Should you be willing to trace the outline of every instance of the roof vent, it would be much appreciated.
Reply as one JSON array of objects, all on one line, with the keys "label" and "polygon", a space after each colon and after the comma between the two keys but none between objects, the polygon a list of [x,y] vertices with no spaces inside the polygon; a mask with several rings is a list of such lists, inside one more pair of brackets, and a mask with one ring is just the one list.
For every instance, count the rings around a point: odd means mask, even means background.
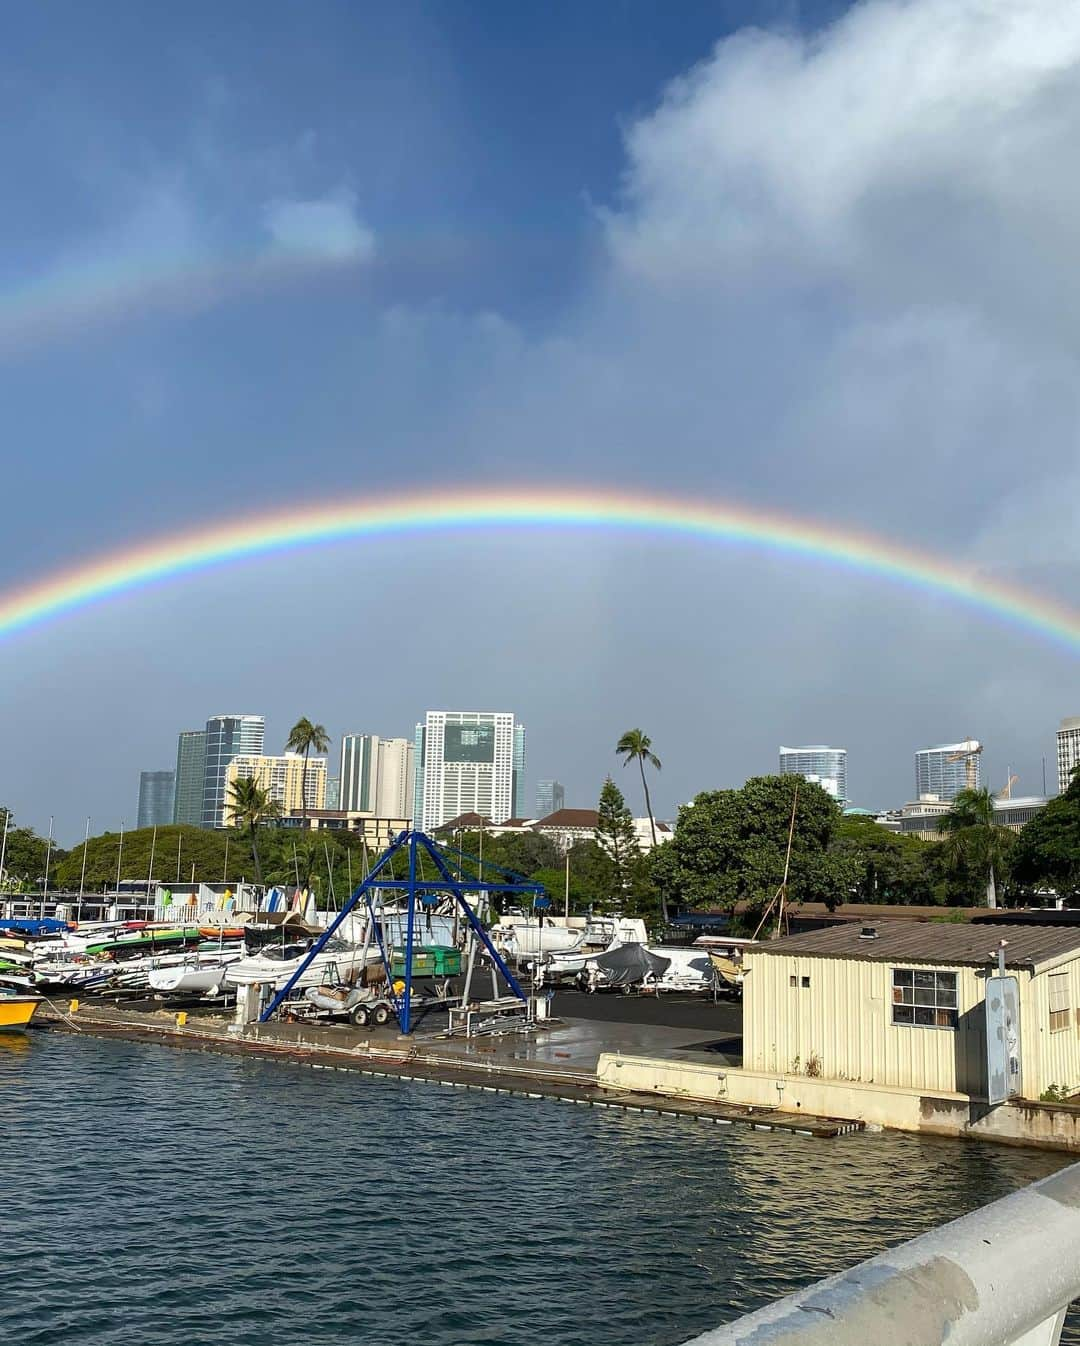
[{"label": "roof vent", "polygon": [[872,926],[862,926],[859,938],[865,940],[872,940],[878,938],[878,933],[876,927]]}]

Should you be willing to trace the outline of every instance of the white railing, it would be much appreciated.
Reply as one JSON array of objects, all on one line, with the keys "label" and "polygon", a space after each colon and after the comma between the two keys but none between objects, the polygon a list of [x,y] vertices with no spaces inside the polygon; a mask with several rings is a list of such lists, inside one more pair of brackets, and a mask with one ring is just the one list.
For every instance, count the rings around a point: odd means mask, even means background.
[{"label": "white railing", "polygon": [[1018,1192],[756,1312],[694,1339],[696,1346],[869,1346],[1057,1346],[1068,1303],[1080,1296],[1080,1167],[1078,1163]]}]

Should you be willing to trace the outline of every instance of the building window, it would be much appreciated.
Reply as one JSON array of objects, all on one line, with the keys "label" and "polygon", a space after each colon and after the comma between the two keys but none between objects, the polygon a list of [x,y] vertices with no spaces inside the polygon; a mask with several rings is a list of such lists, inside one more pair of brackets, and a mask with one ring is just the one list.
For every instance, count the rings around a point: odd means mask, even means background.
[{"label": "building window", "polygon": [[955,1029],[957,1025],[957,997],[956,974],[952,972],[922,971],[907,969],[893,969],[893,1023],[899,1025]]},{"label": "building window", "polygon": [[1050,1031],[1055,1033],[1069,1028],[1070,1013],[1068,977],[1067,973],[1049,974],[1048,980],[1049,989]]},{"label": "building window", "polygon": [[810,987],[810,976],[801,976],[801,984],[802,988],[807,989]]}]

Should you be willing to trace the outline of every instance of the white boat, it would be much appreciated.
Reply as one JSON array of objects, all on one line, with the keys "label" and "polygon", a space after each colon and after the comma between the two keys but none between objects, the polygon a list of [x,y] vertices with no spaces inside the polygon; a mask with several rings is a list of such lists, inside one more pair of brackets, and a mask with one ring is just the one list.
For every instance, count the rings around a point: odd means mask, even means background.
[{"label": "white boat", "polygon": [[545,921],[542,925],[537,921],[517,921],[512,923],[499,923],[492,932],[497,946],[504,948],[511,958],[518,960],[530,959],[545,954],[563,953],[585,947],[585,929],[575,929]]},{"label": "white boat", "polygon": [[[226,969],[226,982],[231,985],[269,984],[276,990],[282,990],[310,952],[308,946],[293,944],[268,946],[257,953],[240,959]],[[377,946],[372,946],[365,951],[362,947],[343,945],[332,939],[309,964],[296,985],[299,989],[336,981],[351,982],[360,979],[365,967],[381,965],[381,956]]]},{"label": "white boat", "polygon": [[584,941],[574,950],[552,952],[544,955],[539,973],[539,984],[579,975],[584,972],[589,961],[600,953],[609,951],[625,944],[645,944],[647,937],[645,922],[639,918],[598,918],[586,928]]},{"label": "white boat", "polygon": [[707,951],[699,948],[676,946],[648,946],[648,952],[654,956],[668,961],[668,967],[654,979],[646,981],[647,986],[658,991],[680,991],[686,993],[705,993],[712,990],[714,982],[713,966]]},{"label": "white boat", "polygon": [[111,982],[117,973],[117,966],[112,963],[86,962],[47,962],[34,967],[35,985],[52,986],[70,989],[86,990],[100,988]]},{"label": "white boat", "polygon": [[148,988],[154,991],[167,994],[189,994],[218,995],[225,988],[227,968],[240,959],[238,954],[215,960],[206,959],[156,968],[148,973]]}]

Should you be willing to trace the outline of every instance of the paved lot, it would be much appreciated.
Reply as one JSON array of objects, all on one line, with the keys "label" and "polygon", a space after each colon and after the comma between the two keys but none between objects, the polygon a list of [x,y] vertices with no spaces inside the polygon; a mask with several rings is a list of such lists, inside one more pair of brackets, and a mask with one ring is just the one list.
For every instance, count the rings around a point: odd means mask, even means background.
[{"label": "paved lot", "polygon": [[576,991],[558,990],[556,994],[553,1007],[554,1013],[562,1017],[617,1023],[665,1026],[698,1030],[721,1037],[742,1036],[742,1003],[722,1000],[715,1004],[707,997],[664,995],[660,997],[601,993],[591,995]]}]

